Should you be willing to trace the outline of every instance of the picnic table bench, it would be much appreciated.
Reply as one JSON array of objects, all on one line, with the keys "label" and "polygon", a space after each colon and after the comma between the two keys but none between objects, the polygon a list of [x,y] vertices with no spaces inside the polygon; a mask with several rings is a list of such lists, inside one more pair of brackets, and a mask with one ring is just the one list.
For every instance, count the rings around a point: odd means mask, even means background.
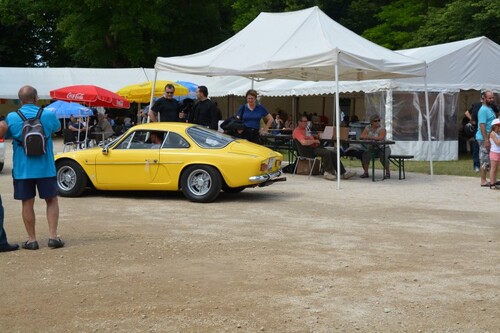
[{"label": "picnic table bench", "polygon": [[395,155],[391,154],[389,157],[389,161],[393,164],[398,167],[399,173],[399,180],[405,179],[405,160],[409,159],[413,159],[415,157],[412,155]]}]

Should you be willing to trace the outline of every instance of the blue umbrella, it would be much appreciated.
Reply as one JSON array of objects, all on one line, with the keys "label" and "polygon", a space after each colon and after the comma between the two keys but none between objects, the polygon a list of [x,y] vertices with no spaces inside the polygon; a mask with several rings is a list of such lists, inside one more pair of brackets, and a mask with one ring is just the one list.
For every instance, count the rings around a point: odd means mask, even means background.
[{"label": "blue umbrella", "polygon": [[196,93],[198,85],[194,83],[185,81],[177,81],[175,82],[187,88],[189,92],[187,96],[179,96],[178,98],[174,97],[175,98],[180,101],[181,101],[187,98],[193,99],[193,100],[197,98]]},{"label": "blue umbrella", "polygon": [[45,107],[45,110],[51,111],[56,113],[57,118],[68,118],[72,115],[79,117],[88,117],[93,115],[93,111],[89,108],[77,103],[73,102],[67,102],[58,100]]}]

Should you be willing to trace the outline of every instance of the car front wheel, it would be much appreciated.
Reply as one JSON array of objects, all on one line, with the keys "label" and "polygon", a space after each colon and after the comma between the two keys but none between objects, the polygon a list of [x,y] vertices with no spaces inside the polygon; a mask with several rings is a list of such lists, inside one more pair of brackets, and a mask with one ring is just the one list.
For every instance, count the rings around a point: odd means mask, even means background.
[{"label": "car front wheel", "polygon": [[205,203],[214,201],[220,193],[222,183],[220,173],[213,167],[200,165],[202,166],[189,166],[183,173],[181,179],[181,185],[183,194],[191,201]]},{"label": "car front wheel", "polygon": [[81,195],[85,189],[87,184],[87,177],[85,173],[78,163],[71,161],[64,161],[57,164],[57,183],[59,190],[59,194],[64,197],[76,197]]}]

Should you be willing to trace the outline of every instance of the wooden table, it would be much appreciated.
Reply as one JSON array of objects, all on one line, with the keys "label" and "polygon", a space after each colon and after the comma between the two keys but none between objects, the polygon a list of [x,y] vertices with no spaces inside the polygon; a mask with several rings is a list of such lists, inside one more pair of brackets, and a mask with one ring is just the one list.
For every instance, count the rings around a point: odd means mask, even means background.
[{"label": "wooden table", "polygon": [[[355,144],[359,144],[363,145],[368,146],[367,149],[373,148],[375,149],[371,149],[372,153],[371,155],[372,165],[372,181],[375,181],[375,160],[378,156],[377,152],[382,152],[385,158],[386,148],[389,145],[395,144],[395,141],[389,140],[364,140],[350,139],[348,140],[340,140],[344,143]],[[385,167],[382,173],[385,174]],[[390,163],[388,159],[387,163]],[[382,180],[385,178],[383,176]]]}]

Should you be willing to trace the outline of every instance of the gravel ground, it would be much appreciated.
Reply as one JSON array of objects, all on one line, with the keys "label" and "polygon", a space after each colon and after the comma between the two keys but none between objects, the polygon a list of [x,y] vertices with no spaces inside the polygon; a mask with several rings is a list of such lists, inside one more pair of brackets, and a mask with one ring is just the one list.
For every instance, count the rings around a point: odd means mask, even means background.
[{"label": "gravel ground", "polygon": [[[288,176],[288,180],[266,188],[249,189],[237,194],[222,194],[216,202],[209,204],[190,203],[179,193],[143,192],[88,192],[80,198],[60,198],[60,234],[68,246],[53,251],[47,247],[47,227],[44,201],[36,200],[37,232],[41,248],[37,251],[22,250],[0,254],[1,282],[0,332],[469,332],[500,332],[500,285],[499,208],[500,192],[479,187],[479,178],[435,176],[408,173],[405,181],[394,179],[377,182],[358,178],[342,182],[341,189],[318,176]],[[6,167],[0,176],[0,185],[5,211],[5,225],[10,241],[20,243],[26,239],[19,202],[13,200],[9,142]]]}]

